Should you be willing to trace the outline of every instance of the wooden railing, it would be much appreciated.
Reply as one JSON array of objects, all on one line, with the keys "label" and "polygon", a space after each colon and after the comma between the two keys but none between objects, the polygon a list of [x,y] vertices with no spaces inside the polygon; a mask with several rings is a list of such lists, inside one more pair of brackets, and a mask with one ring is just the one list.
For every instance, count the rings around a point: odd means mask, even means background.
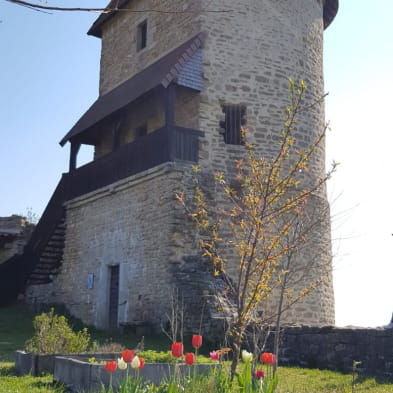
[{"label": "wooden railing", "polygon": [[200,131],[176,127],[170,130],[164,128],[158,129],[152,133],[137,139],[134,142],[121,146],[113,152],[104,156],[69,173],[67,181],[67,200],[95,190],[132,175],[166,162],[175,161],[187,161],[198,162],[198,136],[204,135]]},{"label": "wooden railing", "polygon": [[[0,282],[15,279],[15,274],[19,273],[18,286],[25,283],[29,275],[32,271],[56,227],[57,223],[61,220],[64,214],[64,202],[115,182],[166,162],[175,161],[185,161],[198,162],[198,137],[203,135],[202,131],[175,127],[171,129],[165,128],[159,129],[126,145],[120,147],[115,151],[75,170],[63,175],[44,212],[21,256],[16,256],[13,260],[0,265]],[[17,294],[21,288],[15,288]],[[19,268],[14,270],[17,263]]]}]

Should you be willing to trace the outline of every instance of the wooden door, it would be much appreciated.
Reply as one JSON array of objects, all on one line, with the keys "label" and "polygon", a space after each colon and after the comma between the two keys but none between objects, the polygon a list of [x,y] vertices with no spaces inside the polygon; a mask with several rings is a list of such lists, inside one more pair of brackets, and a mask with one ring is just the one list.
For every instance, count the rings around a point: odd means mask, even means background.
[{"label": "wooden door", "polygon": [[109,328],[118,328],[118,316],[119,294],[119,265],[114,266],[110,266],[110,272],[109,295]]}]

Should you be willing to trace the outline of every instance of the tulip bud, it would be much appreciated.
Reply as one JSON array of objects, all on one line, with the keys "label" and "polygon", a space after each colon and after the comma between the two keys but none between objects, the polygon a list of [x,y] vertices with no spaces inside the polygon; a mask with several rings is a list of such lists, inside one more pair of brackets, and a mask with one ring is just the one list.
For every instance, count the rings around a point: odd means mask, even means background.
[{"label": "tulip bud", "polygon": [[183,354],[184,348],[182,343],[178,342],[174,342],[172,345],[171,349],[172,351],[172,355],[175,357],[179,357],[183,356]]},{"label": "tulip bud", "polygon": [[242,356],[242,360],[246,363],[251,362],[253,358],[253,357],[252,353],[249,352],[245,350],[243,350],[241,356]]},{"label": "tulip bud", "polygon": [[116,371],[117,367],[117,362],[115,361],[107,361],[105,365],[105,368],[107,372],[112,373]]},{"label": "tulip bud", "polygon": [[138,356],[135,356],[132,361],[131,363],[131,367],[134,369],[139,369],[140,365],[140,361]]},{"label": "tulip bud", "polygon": [[217,360],[218,362],[219,358],[219,353],[215,351],[211,352],[210,353],[210,358],[213,360]]},{"label": "tulip bud", "polygon": [[202,336],[200,335],[193,335],[192,338],[192,346],[195,348],[200,348],[202,345]]},{"label": "tulip bud", "polygon": [[263,363],[266,364],[270,365],[274,365],[276,361],[276,356],[272,353],[263,353],[260,358]]},{"label": "tulip bud", "polygon": [[139,360],[140,364],[139,369],[142,369],[144,366],[145,362],[144,358],[139,357]]},{"label": "tulip bud", "polygon": [[261,370],[256,370],[253,375],[254,378],[258,380],[263,379],[265,376],[264,372]]},{"label": "tulip bud", "polygon": [[195,361],[195,355],[192,353],[187,353],[185,356],[185,361],[186,365],[193,365]]},{"label": "tulip bud", "polygon": [[122,357],[125,362],[127,363],[131,363],[135,355],[135,351],[133,350],[124,350],[122,353]]},{"label": "tulip bud", "polygon": [[117,362],[117,366],[120,370],[124,370],[127,369],[127,363],[122,359],[124,358],[118,358]]}]

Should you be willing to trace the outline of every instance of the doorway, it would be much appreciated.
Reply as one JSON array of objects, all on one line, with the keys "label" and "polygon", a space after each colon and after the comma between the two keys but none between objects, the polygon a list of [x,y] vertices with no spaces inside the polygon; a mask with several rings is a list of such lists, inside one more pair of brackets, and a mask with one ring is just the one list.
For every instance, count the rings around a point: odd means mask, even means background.
[{"label": "doorway", "polygon": [[120,273],[119,265],[109,267],[110,271],[109,292],[109,328],[114,329],[118,327],[118,319],[119,297],[119,271]]}]

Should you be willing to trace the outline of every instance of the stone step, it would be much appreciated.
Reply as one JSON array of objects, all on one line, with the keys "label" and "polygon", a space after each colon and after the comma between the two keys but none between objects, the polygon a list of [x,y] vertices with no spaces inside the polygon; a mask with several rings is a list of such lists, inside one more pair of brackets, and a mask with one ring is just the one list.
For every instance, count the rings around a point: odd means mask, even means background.
[{"label": "stone step", "polygon": [[41,257],[54,258],[56,258],[62,255],[62,250],[56,250],[52,249],[54,250],[46,250],[42,253]]}]

